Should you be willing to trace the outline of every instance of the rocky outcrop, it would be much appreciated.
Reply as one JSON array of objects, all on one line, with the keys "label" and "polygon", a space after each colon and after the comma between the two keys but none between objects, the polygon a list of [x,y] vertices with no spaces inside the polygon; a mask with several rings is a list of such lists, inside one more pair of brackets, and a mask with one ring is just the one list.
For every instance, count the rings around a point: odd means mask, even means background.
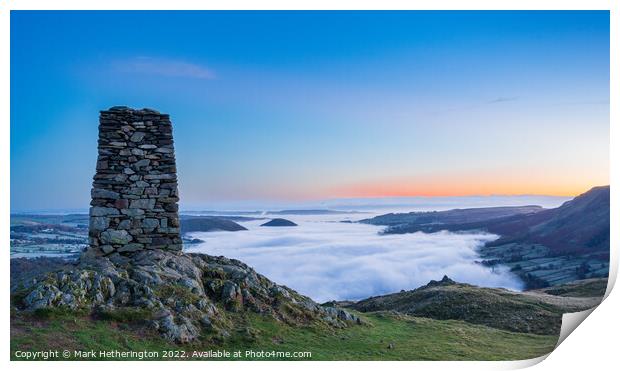
[{"label": "rocky outcrop", "polygon": [[175,250],[182,250],[179,227],[177,177],[171,123],[168,115],[149,109],[136,110],[125,107],[114,107],[100,113],[98,157],[91,196],[89,239],[91,248],[101,254],[107,255],[116,253],[127,254],[146,249]]},{"label": "rocky outcrop", "polygon": [[73,311],[84,311],[95,316],[116,317],[131,314],[140,316],[149,325],[159,331],[164,338],[177,342],[191,342],[204,333],[214,337],[226,337],[234,328],[234,319],[242,312],[252,312],[271,317],[290,325],[299,326],[320,322],[329,326],[338,327],[363,323],[358,317],[340,308],[324,307],[288,288],[274,283],[238,260],[199,254],[188,254],[159,250],[143,250],[128,256],[118,254],[102,257],[91,251],[84,254],[78,263],[35,277],[19,280],[21,285],[12,287],[13,296],[21,299],[12,304],[15,310],[24,311],[58,308]]}]

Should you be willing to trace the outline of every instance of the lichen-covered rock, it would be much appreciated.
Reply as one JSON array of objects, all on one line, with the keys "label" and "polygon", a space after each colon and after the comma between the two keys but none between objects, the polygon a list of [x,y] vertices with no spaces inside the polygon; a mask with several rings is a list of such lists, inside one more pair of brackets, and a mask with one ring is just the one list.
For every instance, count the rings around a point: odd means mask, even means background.
[{"label": "lichen-covered rock", "polygon": [[354,322],[360,324],[364,323],[359,317],[341,308],[333,306],[323,306],[330,320],[336,318],[343,321],[350,322]]},{"label": "lichen-covered rock", "polygon": [[[161,333],[164,338],[177,342],[190,342],[198,338],[202,332],[224,337],[230,333],[230,316],[237,312],[246,311],[262,314],[292,325],[302,325],[317,321],[336,327],[341,327],[362,322],[357,317],[342,309],[322,306],[290,289],[272,282],[243,263],[237,260],[200,254],[189,254],[159,250],[141,250],[128,257],[115,253],[103,257],[92,251],[85,252],[78,263],[66,266],[59,270],[21,280],[19,290],[27,292],[16,310],[32,311],[43,308],[64,308],[70,310],[86,310],[94,314],[103,313],[109,315],[127,310],[144,311],[144,321]],[[19,288],[12,287],[13,292]]]}]

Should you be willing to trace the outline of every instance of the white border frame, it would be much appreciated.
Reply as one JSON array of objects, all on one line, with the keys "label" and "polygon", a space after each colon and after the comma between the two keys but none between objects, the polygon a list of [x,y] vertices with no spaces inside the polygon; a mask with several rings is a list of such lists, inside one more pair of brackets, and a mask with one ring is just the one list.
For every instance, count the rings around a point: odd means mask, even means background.
[{"label": "white border frame", "polygon": [[[500,1],[482,0],[404,1],[394,0],[372,1],[330,0],[298,1],[264,0],[260,2],[248,0],[232,0],[224,2],[201,2],[197,0],[177,0],[173,1],[157,0],[144,1],[134,0],[92,0],[88,1],[70,0],[0,0],[0,32],[1,68],[4,84],[1,91],[0,110],[2,116],[0,142],[0,163],[2,167],[0,205],[2,209],[0,228],[2,239],[5,243],[9,241],[10,191],[10,68],[10,10],[139,10],[143,9],[160,10],[269,10],[278,9],[301,10],[330,10],[347,9],[370,10],[398,10],[402,9],[437,10],[610,10],[611,29],[610,119],[610,184],[619,184],[620,173],[614,168],[620,155],[617,141],[620,131],[614,123],[618,123],[618,91],[620,87],[618,50],[620,27],[618,20],[619,1],[606,0],[577,1],[573,0],[504,0]],[[620,298],[617,293],[610,296],[595,310],[596,314],[578,329],[579,336],[569,337],[558,350],[552,352],[549,367],[566,370],[587,367],[593,362],[598,369],[611,368],[618,364],[615,355],[620,327],[617,313],[620,308]],[[387,366],[384,362],[339,362],[335,364],[318,363],[314,361],[294,362],[295,369],[309,370],[319,367],[330,366],[361,369],[384,367],[403,370],[418,367],[425,369],[466,369],[475,370],[524,368],[538,363],[548,356],[544,356],[531,360],[507,362],[392,362]],[[9,306],[7,302],[0,308],[4,351],[0,355],[3,364],[10,363],[11,368],[24,369],[43,366],[50,369],[71,370],[120,368],[125,369],[146,365],[142,362],[39,362],[9,362],[10,339]],[[294,365],[290,362],[225,362],[215,364],[228,369],[255,368],[259,370],[284,370]],[[618,261],[618,246],[620,228],[611,228],[611,254],[609,294],[617,275]],[[620,201],[612,186],[611,199],[611,226],[619,226]],[[1,284],[4,292],[9,293],[9,251],[1,256],[5,273]],[[148,367],[155,370],[167,370],[177,364],[149,361]],[[203,362],[182,363],[185,368],[203,369],[208,366]],[[597,354],[596,360],[588,358],[589,354]]]}]

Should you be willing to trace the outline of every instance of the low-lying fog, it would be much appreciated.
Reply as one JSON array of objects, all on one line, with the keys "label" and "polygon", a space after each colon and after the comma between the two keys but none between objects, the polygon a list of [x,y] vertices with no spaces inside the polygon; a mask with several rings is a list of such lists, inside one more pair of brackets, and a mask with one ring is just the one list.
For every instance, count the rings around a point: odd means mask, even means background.
[{"label": "low-lying fog", "polygon": [[521,282],[505,269],[491,269],[475,262],[479,259],[475,249],[488,241],[494,240],[498,236],[482,233],[457,233],[443,232],[431,234],[420,233],[396,235],[378,235],[382,227],[353,223],[343,223],[339,221],[360,219],[368,216],[357,214],[339,214],[335,215],[307,216],[291,215],[283,217],[296,223],[298,227],[260,227],[269,219],[238,223],[246,227],[248,231],[193,233],[193,237],[203,239],[204,243],[186,246],[186,252],[198,252],[238,259],[246,263],[273,281],[290,287],[318,302],[333,300],[352,300],[417,288],[433,279],[438,280],[447,275],[454,280],[489,287],[503,287],[515,290],[523,288]]}]

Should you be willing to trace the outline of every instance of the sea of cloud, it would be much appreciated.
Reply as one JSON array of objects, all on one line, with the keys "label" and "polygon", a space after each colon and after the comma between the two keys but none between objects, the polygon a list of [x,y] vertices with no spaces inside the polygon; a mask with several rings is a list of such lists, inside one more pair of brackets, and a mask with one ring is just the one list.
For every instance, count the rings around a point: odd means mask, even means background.
[{"label": "sea of cloud", "polygon": [[286,216],[297,223],[298,227],[260,227],[264,220],[241,223],[248,231],[195,233],[191,236],[203,239],[204,243],[186,248],[188,252],[198,252],[238,259],[244,262],[275,282],[286,285],[319,302],[334,300],[354,300],[416,288],[434,279],[439,281],[445,274],[456,281],[489,287],[503,287],[515,290],[522,289],[521,281],[503,268],[492,269],[475,262],[479,259],[476,249],[487,241],[495,240],[498,236],[482,233],[458,233],[442,232],[430,234],[420,233],[396,235],[378,235],[382,227],[353,223],[343,223],[339,220],[350,219],[351,215],[331,215],[327,216]]}]

